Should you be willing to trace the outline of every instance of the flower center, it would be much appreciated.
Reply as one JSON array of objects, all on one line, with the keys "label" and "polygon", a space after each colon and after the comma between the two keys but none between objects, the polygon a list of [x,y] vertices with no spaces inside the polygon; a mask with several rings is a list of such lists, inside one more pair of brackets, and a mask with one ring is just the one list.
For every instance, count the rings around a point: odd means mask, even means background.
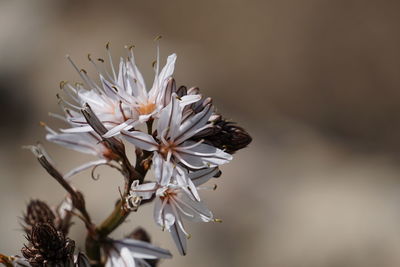
[{"label": "flower center", "polygon": [[155,103],[151,102],[150,102],[143,104],[138,107],[138,109],[137,109],[140,115],[146,115],[151,113],[155,110],[156,106]]},{"label": "flower center", "polygon": [[168,203],[172,197],[173,199],[177,194],[177,193],[170,189],[168,189],[162,194],[164,195],[160,196],[161,201],[164,201],[166,199]]},{"label": "flower center", "polygon": [[159,148],[159,153],[165,158],[167,158],[168,154],[169,153],[170,153],[174,150],[175,146],[175,144],[171,143],[167,143],[169,144],[161,144]]}]

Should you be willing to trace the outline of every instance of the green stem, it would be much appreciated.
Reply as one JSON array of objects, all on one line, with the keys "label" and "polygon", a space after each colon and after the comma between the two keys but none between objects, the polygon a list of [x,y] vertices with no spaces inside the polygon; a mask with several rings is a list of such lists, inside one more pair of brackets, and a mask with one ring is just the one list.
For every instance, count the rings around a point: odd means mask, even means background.
[{"label": "green stem", "polygon": [[129,214],[129,211],[126,211],[123,207],[124,200],[119,200],[112,213],[103,221],[101,225],[96,228],[96,232],[99,236],[100,238],[104,238],[106,237],[112,232],[121,224],[122,224]]}]

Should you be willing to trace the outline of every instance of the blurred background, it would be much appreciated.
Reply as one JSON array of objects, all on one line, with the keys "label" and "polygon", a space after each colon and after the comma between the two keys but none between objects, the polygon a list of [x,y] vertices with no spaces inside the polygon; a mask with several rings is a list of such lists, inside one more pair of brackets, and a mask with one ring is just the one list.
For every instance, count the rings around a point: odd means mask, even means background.
[{"label": "blurred background", "polygon": [[[246,128],[254,139],[250,147],[237,153],[232,163],[222,167],[223,175],[216,181],[219,190],[206,193],[203,198],[223,224],[186,224],[193,237],[189,241],[189,254],[184,257],[179,256],[168,234],[162,231],[152,222],[152,206],[142,208],[112,236],[121,237],[140,225],[149,230],[155,244],[171,249],[175,257],[160,266],[201,266],[334,267],[394,267],[400,265],[400,24],[400,1],[254,0],[152,1],[126,0],[116,1],[40,0],[34,1],[0,0],[0,143],[0,253],[18,254],[25,240],[18,220],[30,198],[40,198],[53,205],[60,202],[66,193],[43,170],[29,151],[22,150],[20,146],[42,141],[61,169],[66,171],[90,158],[44,142],[44,131],[37,122],[45,121],[54,127],[63,126],[47,115],[48,111],[59,112],[56,99],[60,80],[80,80],[64,56],[69,53],[76,63],[95,75],[86,58],[89,52],[96,57],[104,57],[106,43],[110,40],[114,59],[125,56],[124,45],[134,43],[138,63],[150,84],[153,76],[151,64],[155,57],[154,36],[162,34],[161,47],[162,59],[174,51],[179,55],[175,74],[178,84],[201,87],[203,93],[212,97],[219,111]],[[117,172],[100,167],[101,179],[95,183],[87,172],[75,178],[74,184],[86,194],[89,209],[97,223],[111,211],[123,181]],[[77,220],[70,236],[83,248],[84,226]]]}]

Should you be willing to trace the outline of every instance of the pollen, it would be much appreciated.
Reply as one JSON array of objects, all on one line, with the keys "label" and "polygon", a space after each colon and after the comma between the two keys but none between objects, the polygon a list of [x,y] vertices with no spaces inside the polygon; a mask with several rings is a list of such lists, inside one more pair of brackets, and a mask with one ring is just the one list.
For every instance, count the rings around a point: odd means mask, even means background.
[{"label": "pollen", "polygon": [[150,103],[143,104],[138,107],[138,111],[140,115],[146,115],[151,113],[155,110],[156,106],[155,103],[149,102]]}]

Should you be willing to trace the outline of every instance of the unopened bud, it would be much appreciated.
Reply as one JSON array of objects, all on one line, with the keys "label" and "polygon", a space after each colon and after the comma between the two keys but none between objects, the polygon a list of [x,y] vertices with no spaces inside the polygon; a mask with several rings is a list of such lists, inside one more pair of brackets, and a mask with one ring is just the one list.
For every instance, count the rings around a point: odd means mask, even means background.
[{"label": "unopened bud", "polygon": [[27,210],[23,217],[24,223],[24,228],[25,232],[29,233],[32,229],[33,226],[40,223],[48,223],[53,224],[56,217],[55,216],[53,212],[48,205],[44,202],[40,200],[31,200],[27,206]]},{"label": "unopened bud", "polygon": [[38,223],[32,227],[32,231],[27,234],[27,240],[31,243],[24,246],[21,251],[23,255],[33,267],[46,266],[64,266],[71,261],[75,247],[75,242],[67,238],[66,238],[62,232],[56,230],[53,224],[47,223]]},{"label": "unopened bud", "polygon": [[244,148],[251,143],[252,139],[250,135],[241,127],[236,124],[237,123],[227,121],[220,116],[215,116],[215,120],[209,122],[214,124],[210,127],[199,133],[193,137],[193,140],[196,141],[203,139],[205,142],[223,150],[228,153],[232,154],[239,150]]}]

